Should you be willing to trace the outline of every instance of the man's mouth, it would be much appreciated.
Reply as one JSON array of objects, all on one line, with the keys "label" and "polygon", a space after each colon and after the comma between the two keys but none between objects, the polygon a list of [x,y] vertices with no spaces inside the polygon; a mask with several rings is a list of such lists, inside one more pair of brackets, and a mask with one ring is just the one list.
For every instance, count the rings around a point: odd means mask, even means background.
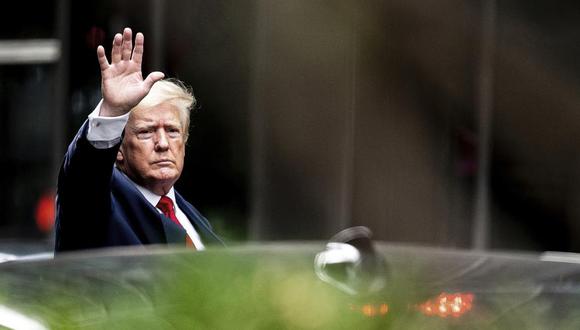
[{"label": "man's mouth", "polygon": [[171,165],[175,163],[171,160],[167,159],[162,159],[164,160],[158,160],[153,162],[153,164],[158,165],[162,165],[160,166],[167,165]]}]

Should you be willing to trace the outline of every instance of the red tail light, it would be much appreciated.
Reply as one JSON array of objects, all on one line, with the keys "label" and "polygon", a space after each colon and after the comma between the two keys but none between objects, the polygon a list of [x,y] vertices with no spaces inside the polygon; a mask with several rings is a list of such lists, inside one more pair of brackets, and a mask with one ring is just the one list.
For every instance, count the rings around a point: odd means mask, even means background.
[{"label": "red tail light", "polygon": [[459,317],[472,309],[474,297],[474,295],[470,293],[456,293],[452,294],[442,293],[437,297],[427,301],[417,306],[420,312],[428,316],[449,317],[447,316]]}]

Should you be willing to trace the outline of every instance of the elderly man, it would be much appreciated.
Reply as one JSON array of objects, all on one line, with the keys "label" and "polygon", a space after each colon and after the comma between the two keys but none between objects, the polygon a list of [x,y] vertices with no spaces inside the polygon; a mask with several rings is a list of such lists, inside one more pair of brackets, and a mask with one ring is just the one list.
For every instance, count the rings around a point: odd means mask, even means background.
[{"label": "elderly man", "polygon": [[212,230],[209,222],[174,190],[174,185],[179,178],[183,169],[186,143],[188,136],[189,112],[195,103],[194,95],[178,80],[163,80],[164,74],[160,72],[151,72],[144,80],[141,71],[144,37],[140,32],[136,34],[134,48],[131,28],[125,28],[122,34],[116,34],[113,41],[110,64],[101,45],[96,49],[102,77],[101,86],[103,99],[82,126],[69,147],[59,174],[58,185],[55,252],[115,246],[157,244],[173,244],[187,246],[199,250],[204,249],[206,244],[223,244]]}]

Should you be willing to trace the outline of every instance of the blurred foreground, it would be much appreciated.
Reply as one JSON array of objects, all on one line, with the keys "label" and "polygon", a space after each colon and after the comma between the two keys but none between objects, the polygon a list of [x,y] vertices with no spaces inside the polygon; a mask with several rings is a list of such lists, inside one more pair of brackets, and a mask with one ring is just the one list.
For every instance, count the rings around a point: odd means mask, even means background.
[{"label": "blurred foreground", "polygon": [[[376,247],[377,256],[385,262],[386,268],[370,277],[361,276],[361,260],[345,261],[343,276],[335,276],[334,281],[322,281],[315,271],[314,259],[326,249],[322,242],[294,242],[235,246],[230,248],[193,253],[184,249],[151,248],[145,249],[114,249],[64,255],[57,258],[23,261],[14,260],[0,264],[0,325],[15,329],[36,327],[40,329],[122,329],[133,328],[166,329],[444,329],[577,329],[580,325],[580,296],[577,283],[580,272],[578,256],[551,256],[479,253],[443,249],[439,250],[379,243]],[[376,275],[380,276],[381,285],[354,292],[347,292],[335,284],[341,281],[348,286],[370,279]]]}]

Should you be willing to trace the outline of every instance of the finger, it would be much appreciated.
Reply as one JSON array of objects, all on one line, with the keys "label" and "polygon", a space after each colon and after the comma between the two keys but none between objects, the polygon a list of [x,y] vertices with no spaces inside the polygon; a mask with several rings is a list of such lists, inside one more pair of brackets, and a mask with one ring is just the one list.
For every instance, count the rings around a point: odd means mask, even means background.
[{"label": "finger", "polygon": [[130,28],[125,28],[123,32],[123,39],[122,56],[121,60],[130,60],[131,58],[132,44],[132,32]]},{"label": "finger", "polygon": [[135,41],[135,46],[133,50],[132,59],[137,64],[141,65],[143,55],[144,45],[144,38],[143,34],[139,32],[139,33],[136,34]]},{"label": "finger", "polygon": [[101,71],[102,71],[106,70],[109,66],[108,60],[107,60],[104,47],[100,45],[97,48],[97,57],[100,67]]},{"label": "finger", "polygon": [[159,71],[153,71],[155,72],[151,72],[144,81],[144,84],[147,90],[149,91],[155,82],[156,82],[164,78],[164,73],[163,73]]},{"label": "finger", "polygon": [[122,38],[121,34],[117,33],[114,38],[113,40],[113,44],[111,54],[111,63],[118,63],[121,59],[121,54]]}]

